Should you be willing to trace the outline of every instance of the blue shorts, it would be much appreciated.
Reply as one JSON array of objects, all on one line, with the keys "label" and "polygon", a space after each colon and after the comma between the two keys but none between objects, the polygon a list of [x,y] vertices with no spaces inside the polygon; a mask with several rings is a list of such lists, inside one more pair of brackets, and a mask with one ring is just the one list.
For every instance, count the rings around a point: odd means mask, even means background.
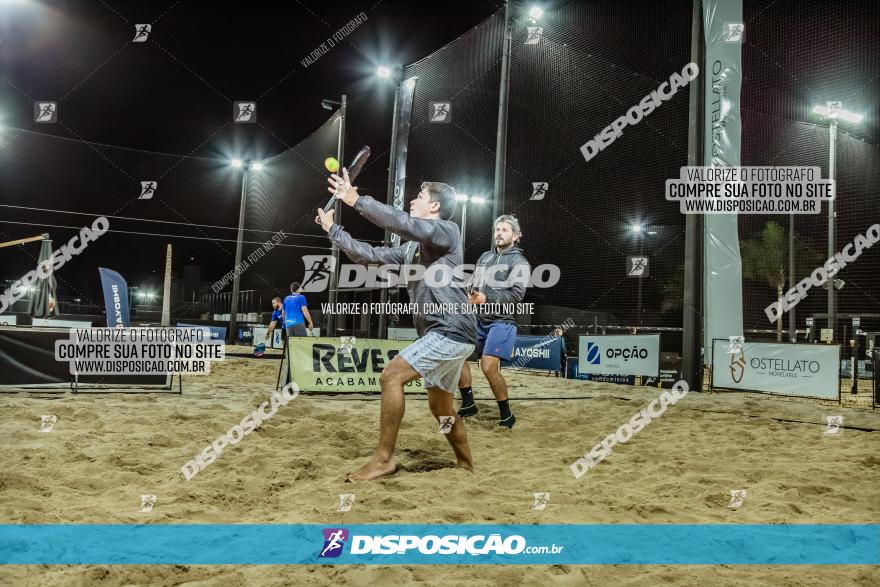
[{"label": "blue shorts", "polygon": [[485,327],[478,320],[477,325],[477,348],[479,355],[487,355],[496,357],[505,360],[509,360],[512,355],[514,349],[516,337],[516,325],[504,322],[494,322]]}]

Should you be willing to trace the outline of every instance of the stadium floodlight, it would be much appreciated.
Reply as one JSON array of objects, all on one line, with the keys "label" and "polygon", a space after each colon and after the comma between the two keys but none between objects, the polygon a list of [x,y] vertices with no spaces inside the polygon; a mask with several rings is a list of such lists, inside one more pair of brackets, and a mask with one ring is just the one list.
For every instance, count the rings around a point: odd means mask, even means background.
[{"label": "stadium floodlight", "polygon": [[543,9],[537,6],[533,6],[529,11],[529,15],[533,20],[537,20],[541,18],[543,14]]},{"label": "stadium floodlight", "polygon": [[468,205],[471,203],[483,205],[487,202],[486,198],[482,196],[470,196],[463,194],[456,194],[455,199],[457,201],[462,202],[461,229],[461,235],[462,243],[464,243],[466,230],[467,214]]},{"label": "stadium floodlight", "polygon": [[830,120],[837,119],[857,124],[863,120],[863,115],[845,110],[841,108],[837,108],[817,105],[813,108],[813,112],[829,119]]},{"label": "stadium floodlight", "polygon": [[231,165],[236,168],[240,168],[241,167],[243,163],[241,159],[231,159]]},{"label": "stadium floodlight", "polygon": [[259,171],[263,169],[263,167],[262,163],[256,162],[257,163],[252,163],[249,168],[255,171]]},{"label": "stadium floodlight", "polygon": [[[857,124],[863,120],[862,115],[845,110],[840,101],[828,101],[825,106],[817,105],[813,107],[813,112],[820,115],[829,121],[829,154],[828,179],[832,181],[835,199],[837,197],[836,186],[836,151],[838,120]],[[835,200],[828,200],[828,212],[827,253],[829,258],[835,255],[835,237],[836,227]],[[837,320],[835,293],[834,288],[828,287],[827,304],[828,328],[832,330],[832,336]]]},{"label": "stadium floodlight", "polygon": [[378,77],[386,79],[390,77],[391,73],[391,69],[385,66],[379,66],[377,69],[377,73]]},{"label": "stadium floodlight", "polygon": [[632,232],[637,234],[641,234],[643,232],[644,228],[641,224],[635,224],[630,227]]}]

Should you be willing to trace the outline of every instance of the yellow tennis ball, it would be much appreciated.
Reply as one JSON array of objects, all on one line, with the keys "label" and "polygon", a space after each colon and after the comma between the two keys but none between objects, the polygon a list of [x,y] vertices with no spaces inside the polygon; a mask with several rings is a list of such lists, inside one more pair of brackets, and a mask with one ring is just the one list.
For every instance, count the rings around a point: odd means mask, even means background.
[{"label": "yellow tennis ball", "polygon": [[339,162],[334,157],[329,157],[325,160],[324,164],[328,171],[335,174],[339,170],[340,166]]}]

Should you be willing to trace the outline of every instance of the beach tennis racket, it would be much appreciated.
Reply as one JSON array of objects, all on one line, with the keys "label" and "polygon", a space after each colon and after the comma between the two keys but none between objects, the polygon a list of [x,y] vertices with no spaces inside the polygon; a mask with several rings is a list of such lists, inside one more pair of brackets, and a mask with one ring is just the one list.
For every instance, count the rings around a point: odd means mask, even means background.
[{"label": "beach tennis racket", "polygon": [[[364,166],[371,153],[371,150],[369,146],[363,146],[356,154],[348,168],[349,182],[353,184],[356,178]],[[333,207],[337,198],[334,194],[322,210],[326,213],[330,211]]]}]

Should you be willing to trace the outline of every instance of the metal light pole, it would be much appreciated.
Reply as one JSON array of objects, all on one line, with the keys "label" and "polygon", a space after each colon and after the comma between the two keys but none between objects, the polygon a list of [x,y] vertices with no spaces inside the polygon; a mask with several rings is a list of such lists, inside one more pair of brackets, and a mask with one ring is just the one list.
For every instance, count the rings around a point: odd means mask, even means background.
[{"label": "metal light pole", "polygon": [[242,172],[242,181],[240,205],[235,257],[235,264],[233,268],[233,287],[231,296],[229,329],[227,336],[228,341],[231,345],[235,340],[235,334],[237,326],[237,311],[240,281],[240,272],[237,270],[241,262],[243,233],[245,215],[247,192],[247,187],[251,165],[250,161],[241,162]]},{"label": "metal light pole", "polygon": [[[836,179],[836,155],[837,133],[837,122],[836,118],[831,118],[829,129],[830,142],[829,165],[829,178],[833,183]],[[827,258],[833,257],[835,250],[835,204],[833,199],[828,201],[828,233]],[[833,339],[833,332],[836,326],[836,306],[834,282],[834,278],[830,278],[827,283],[828,291],[828,312],[829,326],[832,330],[832,341]],[[834,190],[836,198],[836,185]]]},{"label": "metal light pole", "polygon": [[[837,197],[836,174],[836,159],[838,120],[842,119],[847,122],[858,123],[864,119],[862,115],[844,110],[840,101],[828,101],[825,106],[814,106],[813,111],[829,120],[829,155],[828,178],[833,183],[833,199],[828,200],[828,238],[827,253],[829,259],[835,255],[835,220],[836,214],[834,201]],[[828,305],[828,326],[832,331],[832,336],[836,326],[836,297],[833,277],[827,283],[828,293],[827,297]]]},{"label": "metal light pole", "polygon": [[[789,279],[790,287],[794,289],[796,280],[795,269],[795,255],[794,238],[795,216],[791,213],[789,225]],[[796,342],[796,321],[795,308],[793,305],[789,311],[789,326],[790,342]]]},{"label": "metal light pole", "polygon": [[[638,313],[638,325],[641,326],[643,322],[642,303],[642,285],[643,279],[640,277],[638,280],[638,299],[637,303]],[[639,257],[643,257],[644,244],[644,240],[645,236],[640,233],[637,237],[639,240],[639,252],[638,250]]]},{"label": "metal light pole", "polygon": [[466,233],[467,211],[468,206],[466,200],[461,202],[462,204],[461,231],[462,252],[464,252],[465,240]]},{"label": "metal light pole", "polygon": [[[341,95],[341,102],[337,103],[329,100],[324,100],[321,105],[327,108],[327,105],[334,105],[338,104],[340,108],[340,125],[338,137],[338,148],[337,159],[342,166],[344,159],[344,143],[347,99],[346,95]],[[329,303],[331,308],[335,306],[338,298],[338,271],[339,247],[333,242],[331,251],[333,262],[333,269],[330,274],[329,283]],[[336,336],[336,314],[331,312],[327,318],[326,322],[327,328],[327,336]],[[342,203],[340,199],[336,199],[334,205],[334,223],[341,224]]]}]

